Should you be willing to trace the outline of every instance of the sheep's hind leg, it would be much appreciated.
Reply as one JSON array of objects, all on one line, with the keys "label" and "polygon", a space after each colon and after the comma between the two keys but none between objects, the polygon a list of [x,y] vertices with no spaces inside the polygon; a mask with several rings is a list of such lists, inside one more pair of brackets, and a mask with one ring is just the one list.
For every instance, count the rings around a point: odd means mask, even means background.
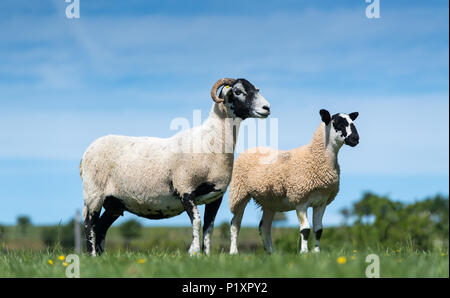
[{"label": "sheep's hind leg", "polygon": [[191,245],[189,249],[189,254],[192,256],[198,254],[200,251],[200,239],[201,219],[200,214],[197,207],[195,203],[195,196],[191,194],[184,194],[181,200],[185,210],[190,218],[193,228],[193,239]]},{"label": "sheep's hind leg", "polygon": [[95,232],[96,236],[95,242],[96,250],[99,255],[103,253],[105,249],[104,248],[104,244],[107,231],[114,222],[122,215],[125,208],[121,201],[114,197],[107,197],[104,202],[103,206],[105,210],[100,217],[96,226]]},{"label": "sheep's hind leg", "polygon": [[263,209],[263,215],[259,225],[259,231],[262,238],[263,243],[265,251],[270,254],[273,253],[273,248],[271,234],[272,222],[275,214],[276,213],[271,210],[265,209]]},{"label": "sheep's hind leg", "polygon": [[297,216],[299,220],[300,224],[301,244],[300,254],[301,253],[307,253],[308,251],[308,240],[310,232],[310,227],[307,216],[307,205],[303,204],[301,204],[296,207]]},{"label": "sheep's hind leg", "polygon": [[118,219],[120,215],[114,215],[111,211],[107,210],[105,210],[101,216],[98,222],[96,232],[95,247],[98,254],[99,255],[100,255],[105,251],[104,246],[105,238],[107,231],[112,224]]},{"label": "sheep's hind leg", "polygon": [[98,221],[99,217],[99,211],[95,212],[92,212],[87,209],[87,207],[83,207],[85,208],[84,213],[84,221],[85,231],[87,243],[87,250],[88,254],[95,256],[97,255],[96,245],[96,225]]},{"label": "sheep's hind leg", "polygon": [[210,241],[211,235],[213,231],[214,225],[214,221],[222,201],[222,195],[220,198],[208,204],[206,204],[205,209],[204,217],[203,234],[203,242],[202,249],[205,254],[209,255],[210,253]]}]

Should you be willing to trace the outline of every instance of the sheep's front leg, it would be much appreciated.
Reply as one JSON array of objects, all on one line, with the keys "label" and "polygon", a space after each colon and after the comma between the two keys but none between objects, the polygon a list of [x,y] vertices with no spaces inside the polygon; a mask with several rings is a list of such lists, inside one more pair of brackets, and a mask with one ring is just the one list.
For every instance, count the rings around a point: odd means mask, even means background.
[{"label": "sheep's front leg", "polygon": [[213,231],[214,225],[214,221],[222,201],[223,196],[222,198],[221,196],[220,198],[208,204],[206,204],[205,209],[204,219],[203,232],[203,250],[205,254],[209,255],[210,253],[210,241],[211,235]]},{"label": "sheep's front leg", "polygon": [[262,218],[260,222],[259,227],[260,234],[262,238],[265,251],[270,254],[273,253],[273,247],[272,243],[271,234],[272,222],[275,214],[272,210],[264,209]]},{"label": "sheep's front leg", "polygon": [[299,220],[300,224],[301,244],[300,254],[301,253],[307,253],[308,251],[308,240],[310,232],[310,227],[307,216],[307,205],[303,204],[301,204],[296,207],[297,216]]},{"label": "sheep's front leg", "polygon": [[193,239],[188,253],[192,256],[200,252],[200,239],[201,219],[200,214],[194,200],[194,196],[190,194],[186,194],[182,197],[181,201],[191,221],[193,228]]},{"label": "sheep's front leg", "polygon": [[325,211],[326,207],[326,205],[321,205],[323,206],[314,207],[313,210],[313,228],[315,236],[315,245],[314,252],[320,252],[320,239],[322,234],[323,228],[322,223],[323,215]]}]

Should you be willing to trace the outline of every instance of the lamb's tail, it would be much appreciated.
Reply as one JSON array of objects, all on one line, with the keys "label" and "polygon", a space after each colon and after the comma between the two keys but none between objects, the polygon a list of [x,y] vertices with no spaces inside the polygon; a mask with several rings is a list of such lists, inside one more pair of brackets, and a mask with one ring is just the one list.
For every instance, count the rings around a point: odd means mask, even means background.
[{"label": "lamb's tail", "polygon": [[245,204],[246,205],[249,199],[248,186],[248,170],[245,165],[241,163],[239,159],[237,159],[234,166],[232,177],[229,190],[229,207],[232,213],[236,213],[235,212],[239,205]]}]

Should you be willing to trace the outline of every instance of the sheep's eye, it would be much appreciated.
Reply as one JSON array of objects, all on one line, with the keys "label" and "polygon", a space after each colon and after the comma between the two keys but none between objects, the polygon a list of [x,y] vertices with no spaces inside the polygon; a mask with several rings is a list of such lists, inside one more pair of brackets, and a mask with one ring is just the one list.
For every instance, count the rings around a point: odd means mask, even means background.
[{"label": "sheep's eye", "polygon": [[235,90],[235,94],[239,96],[241,93],[242,95],[242,91],[238,90]]}]

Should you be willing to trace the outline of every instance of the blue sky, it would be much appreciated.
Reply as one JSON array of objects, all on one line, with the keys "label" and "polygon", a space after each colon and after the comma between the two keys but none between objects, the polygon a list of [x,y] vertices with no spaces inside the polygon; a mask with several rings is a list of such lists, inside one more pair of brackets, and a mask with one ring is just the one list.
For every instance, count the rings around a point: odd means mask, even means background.
[{"label": "blue sky", "polygon": [[[320,120],[318,110],[325,107],[333,113],[358,111],[361,115],[356,122],[361,138],[360,146],[354,148],[344,147],[339,154],[342,173],[340,194],[326,212],[324,222],[329,225],[340,223],[339,209],[350,206],[366,190],[389,195],[394,199],[409,202],[439,193],[449,195],[449,78],[448,1],[381,1],[381,19],[366,19],[364,0],[333,1],[255,1],[101,1],[81,0],[81,19],[71,20],[65,18],[65,0],[22,1],[4,0],[0,2],[0,191],[0,223],[13,224],[18,214],[30,215],[34,223],[43,224],[68,220],[83,203],[78,165],[83,152],[92,141],[105,134],[169,137],[176,132],[170,130],[170,122],[177,117],[192,119],[193,109],[200,109],[205,118],[212,103],[208,92],[216,79],[223,77],[245,77],[258,86],[272,105],[272,117],[279,119],[279,148],[288,149],[307,144]],[[189,225],[187,214],[172,219],[156,221],[141,220],[150,225]],[[257,225],[260,213],[252,204],[246,208],[245,225]],[[217,223],[231,219],[226,196],[217,218]],[[296,225],[296,215],[290,212],[289,224]]]}]

